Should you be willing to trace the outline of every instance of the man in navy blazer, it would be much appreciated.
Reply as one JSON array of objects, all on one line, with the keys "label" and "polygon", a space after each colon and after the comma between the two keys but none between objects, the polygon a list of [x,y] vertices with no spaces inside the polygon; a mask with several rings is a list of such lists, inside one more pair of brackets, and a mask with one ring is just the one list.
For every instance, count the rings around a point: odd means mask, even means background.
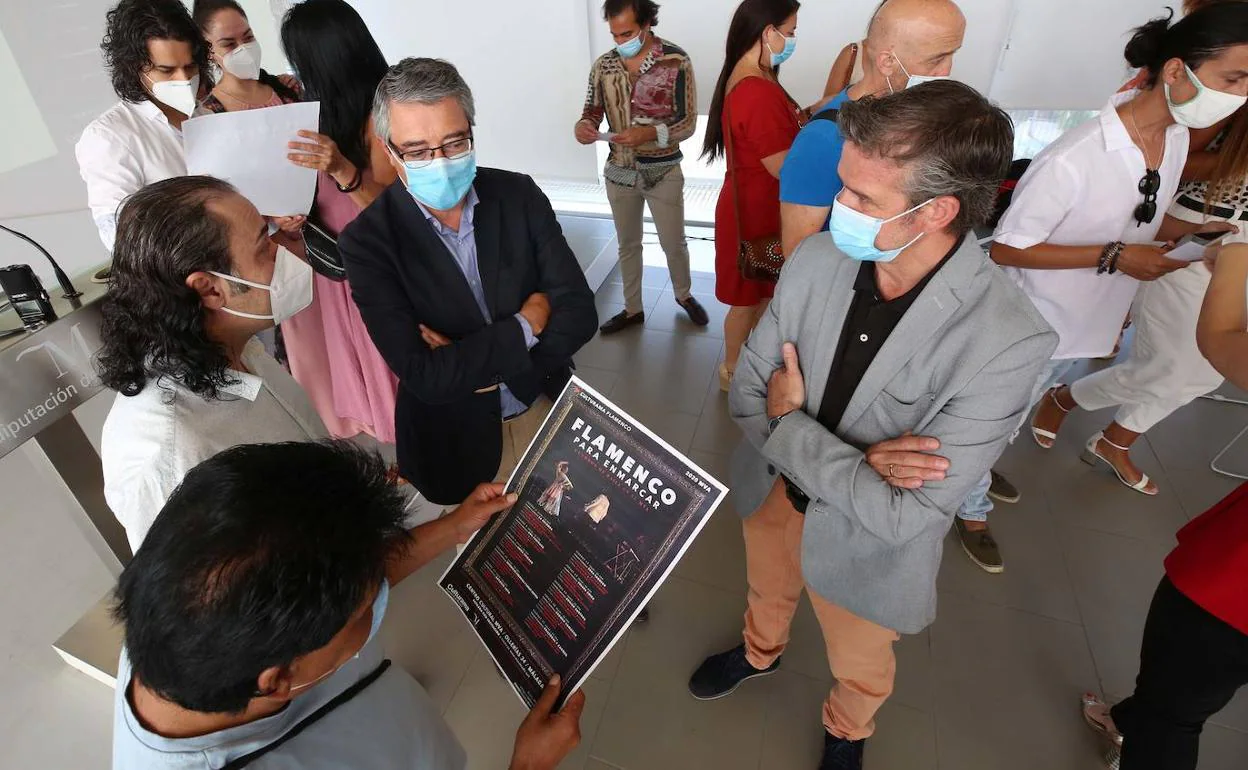
[{"label": "man in navy blazer", "polygon": [[339,247],[357,303],[373,341],[401,382],[395,415],[400,473],[433,502],[450,505],[463,499],[478,483],[508,476],[571,374],[573,354],[595,334],[597,319],[593,294],[544,194],[529,176],[476,166],[473,132],[474,104],[470,89],[452,64],[436,59],[409,58],[392,67],[378,87],[373,113],[373,128],[385,143],[400,178],[342,232]]}]

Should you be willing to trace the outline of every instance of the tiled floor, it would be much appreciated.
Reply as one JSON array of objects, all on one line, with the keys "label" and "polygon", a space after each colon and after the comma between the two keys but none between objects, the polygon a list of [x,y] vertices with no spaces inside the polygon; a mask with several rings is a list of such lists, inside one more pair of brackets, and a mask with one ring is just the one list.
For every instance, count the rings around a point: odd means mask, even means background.
[{"label": "tiled floor", "polygon": [[[1052,452],[1042,452],[1025,436],[1009,449],[999,466],[1022,488],[1022,503],[999,507],[992,520],[1008,562],[1003,575],[989,576],[971,565],[951,539],[939,580],[941,609],[934,627],[900,642],[897,692],[882,711],[867,753],[868,770],[1096,770],[1098,746],[1078,716],[1077,697],[1087,687],[1118,698],[1131,690],[1144,614],[1175,530],[1235,485],[1208,470],[1208,461],[1248,419],[1243,407],[1198,401],[1153,430],[1135,454],[1163,491],[1147,500],[1078,461],[1079,446],[1109,415],[1075,414]],[[654,600],[650,624],[632,630],[590,680],[581,747],[563,767],[593,770],[798,770],[815,767],[821,743],[819,705],[830,682],[817,623],[804,602],[780,673],[748,684],[730,698],[705,704],[691,699],[684,685],[701,658],[739,641],[745,586],[740,524],[730,496]],[[0,655],[0,768],[106,768],[110,741],[110,692],[59,663],[48,645],[107,588],[109,579],[53,505],[34,503],[0,512]],[[729,455],[739,437],[713,375],[723,347],[711,276],[698,275],[694,290],[716,321],[699,331],[677,313],[664,268],[646,268],[647,325],[608,339],[595,338],[578,357],[580,375],[726,482]],[[504,768],[523,709],[503,684],[465,623],[433,585],[444,560],[395,590],[383,632],[392,656],[422,681],[468,748],[472,769]],[[1241,770],[1248,765],[1248,693],[1242,693],[1205,731],[1200,770]],[[17,454],[0,465],[0,489],[17,488],[31,471]],[[622,307],[618,272],[597,293],[604,316]],[[108,404],[95,401],[82,415],[90,433]],[[710,269],[709,243],[694,242],[695,266]],[[1225,461],[1248,469],[1247,447]]]}]

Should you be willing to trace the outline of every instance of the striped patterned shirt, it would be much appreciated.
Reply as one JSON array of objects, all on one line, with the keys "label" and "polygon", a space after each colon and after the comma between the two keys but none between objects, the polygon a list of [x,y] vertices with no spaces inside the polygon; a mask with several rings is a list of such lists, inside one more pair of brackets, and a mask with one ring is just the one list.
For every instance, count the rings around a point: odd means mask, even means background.
[{"label": "striped patterned shirt", "polygon": [[609,181],[624,186],[650,188],[659,182],[671,168],[678,166],[683,158],[678,144],[693,135],[697,122],[696,86],[691,61],[683,49],[654,36],[655,43],[635,76],[628,71],[622,58],[614,48],[596,61],[591,71],[582,119],[599,127],[605,118],[613,135],[636,126],[655,126],[658,132],[656,141],[633,148],[612,144],[604,174]]}]

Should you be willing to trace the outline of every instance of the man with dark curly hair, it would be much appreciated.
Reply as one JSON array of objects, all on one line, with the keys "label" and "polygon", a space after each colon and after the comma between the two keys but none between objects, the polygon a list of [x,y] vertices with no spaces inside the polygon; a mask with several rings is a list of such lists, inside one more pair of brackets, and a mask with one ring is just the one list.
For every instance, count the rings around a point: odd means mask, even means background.
[{"label": "man with dark curly hair", "polygon": [[[104,384],[119,393],[104,424],[101,449],[106,501],[126,530],[132,549],[137,552],[154,518],[188,471],[204,460],[238,444],[321,440],[329,435],[304,391],[254,337],[306,308],[313,299],[312,270],[304,261],[268,237],[268,225],[252,204],[227,183],[210,177],[182,176],[153,183],[130,196],[120,209],[109,293],[102,304],[104,342],[96,363]],[[409,527],[437,516],[442,508],[428,505],[409,489]]]},{"label": "man with dark curly hair", "polygon": [[106,32],[101,45],[103,58],[119,101],[86,127],[75,149],[81,175],[87,186],[89,208],[106,248],[112,250],[115,237],[118,205],[129,195],[153,182],[186,174],[181,125],[196,110],[201,94],[209,91],[207,45],[181,0],[122,0],[107,13]]}]

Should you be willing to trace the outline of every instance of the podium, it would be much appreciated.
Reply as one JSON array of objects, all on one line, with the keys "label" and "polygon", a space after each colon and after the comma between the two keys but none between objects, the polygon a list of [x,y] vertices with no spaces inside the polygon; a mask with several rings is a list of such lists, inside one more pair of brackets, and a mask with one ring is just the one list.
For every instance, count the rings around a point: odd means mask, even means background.
[{"label": "podium", "polygon": [[[74,523],[115,578],[132,557],[125,532],[105,502],[100,457],[73,415],[73,410],[104,390],[95,372],[94,358],[101,344],[99,300],[106,294],[106,287],[88,282],[94,270],[74,279],[85,293],[73,300],[54,295],[51,301],[59,318],[38,330],[0,337],[0,458],[20,449],[24,450],[48,485],[64,491]],[[113,685],[123,634],[109,619],[110,596],[105,596],[53,645],[66,662],[100,681]],[[20,323],[15,313],[0,314],[0,331],[12,328]]]}]

